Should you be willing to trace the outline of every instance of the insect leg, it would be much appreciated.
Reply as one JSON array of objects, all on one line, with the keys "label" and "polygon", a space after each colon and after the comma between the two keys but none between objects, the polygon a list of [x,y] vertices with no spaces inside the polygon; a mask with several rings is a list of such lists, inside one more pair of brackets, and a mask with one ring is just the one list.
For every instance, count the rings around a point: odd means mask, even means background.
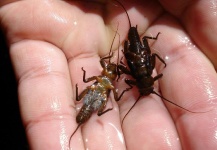
[{"label": "insect leg", "polygon": [[118,94],[116,89],[111,89],[113,90],[114,98],[116,101],[119,101],[125,92],[128,91],[134,87],[132,85],[128,85],[131,87],[125,89],[125,91],[124,89],[118,98]]},{"label": "insect leg", "polygon": [[104,111],[104,109],[106,106],[108,99],[107,97],[107,100],[103,102],[103,103],[100,107],[98,111],[97,115],[100,116],[106,113],[107,112],[112,110],[113,109],[113,105],[112,108],[109,108]]},{"label": "insect leg", "polygon": [[123,58],[122,56],[120,63],[121,64],[117,66],[117,68],[120,72],[121,70],[120,75],[124,73],[128,75],[131,75],[130,69],[129,71],[128,69],[124,63],[123,64],[122,58]]},{"label": "insect leg", "polygon": [[[123,72],[120,66],[125,67],[127,69],[125,65],[122,60],[124,58],[122,57],[120,61],[120,64],[122,65],[117,64],[117,73],[118,77],[116,81],[118,81],[120,77],[123,73]],[[129,72],[129,71],[128,70],[128,72]]]},{"label": "insect leg", "polygon": [[97,77],[95,76],[85,79],[86,73],[86,72],[83,68],[82,66],[82,71],[84,72],[83,75],[83,82],[87,83],[88,82],[95,80],[97,80]]},{"label": "insect leg", "polygon": [[123,74],[131,75],[130,69],[129,71],[128,69],[121,60],[120,66],[119,64],[117,67],[117,69],[118,77],[116,81],[118,82],[119,79],[121,75],[121,74],[125,73]]},{"label": "insect leg", "polygon": [[[130,75],[131,75],[131,73],[127,68],[123,62],[123,60],[122,62],[123,56],[120,61],[120,64],[122,65],[117,65],[117,71],[118,77],[116,81],[118,81],[120,77],[120,75],[124,73]],[[126,54],[129,50],[128,49],[128,41],[125,41],[124,46],[124,50],[122,50],[122,51],[125,56],[125,52]],[[119,50],[118,52],[118,57],[119,55]]]},{"label": "insect leg", "polygon": [[159,31],[157,35],[155,36],[157,37],[154,37],[144,36],[142,39],[144,47],[147,53],[147,54],[151,54],[151,52],[147,39],[150,39],[157,40],[158,36],[160,33]]},{"label": "insect leg", "polygon": [[127,68],[127,67],[123,65],[119,65],[117,66],[118,68],[119,69],[123,72],[121,74],[125,73],[126,74],[131,75],[131,73]]},{"label": "insect leg", "polygon": [[128,46],[129,46],[128,41],[125,41],[124,44],[124,50],[121,51],[124,53],[124,54],[129,51]]},{"label": "insect leg", "polygon": [[163,67],[166,67],[166,63],[165,62],[158,54],[154,53],[153,52],[152,57],[155,61],[155,55],[165,66]]},{"label": "insect leg", "polygon": [[86,88],[85,91],[84,89],[80,95],[78,95],[78,85],[76,83],[76,101],[80,101],[88,91],[90,89]]},{"label": "insect leg", "polygon": [[158,74],[158,75],[154,77],[154,81],[155,81],[162,77],[164,75],[162,74]]},{"label": "insect leg", "polygon": [[157,35],[156,36],[156,37],[145,36],[142,38],[144,42],[144,39],[150,39],[157,40],[160,33],[159,31]]}]

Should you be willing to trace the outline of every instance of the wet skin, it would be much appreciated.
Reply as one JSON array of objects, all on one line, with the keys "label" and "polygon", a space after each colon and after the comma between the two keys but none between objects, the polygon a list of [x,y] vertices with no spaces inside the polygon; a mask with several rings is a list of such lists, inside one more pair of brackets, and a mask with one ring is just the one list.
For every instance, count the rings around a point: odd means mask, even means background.
[{"label": "wet skin", "polygon": [[[152,50],[154,50],[165,60],[167,67],[163,70],[163,64],[157,60],[153,76],[163,72],[163,76],[154,86],[155,90],[172,101],[192,111],[211,111],[200,114],[190,113],[165,102],[157,96],[153,95],[143,97],[128,115],[124,122],[122,129],[120,124],[123,117],[138,97],[138,89],[134,88],[125,94],[118,104],[114,102],[114,109],[99,117],[95,113],[76,133],[71,141],[71,148],[76,149],[116,149],[121,150],[126,148],[130,149],[189,149],[194,150],[213,149],[217,147],[216,137],[217,125],[216,119],[217,79],[215,68],[217,68],[216,35],[217,31],[216,8],[214,2],[203,0],[191,2],[180,0],[176,1],[168,0],[155,1],[151,0],[121,1],[127,9],[133,26],[138,25],[139,36],[154,36],[159,32],[161,32],[157,40],[150,44]],[[54,1],[40,0],[17,1],[13,0],[1,0],[0,5],[0,11],[1,27],[5,32],[10,50],[10,56],[13,64],[18,85],[19,103],[23,122],[31,149],[35,150],[52,149],[67,149],[69,137],[77,125],[75,120],[76,116],[75,84],[79,83],[79,89],[84,89],[87,85],[82,82],[82,74],[81,67],[85,68],[89,76],[99,75],[101,71],[100,58],[108,54],[117,24],[119,23],[118,31],[121,37],[122,46],[127,36],[129,25],[126,15],[122,8],[116,4],[110,3],[94,3],[52,0]],[[117,84],[120,90],[125,88],[125,80],[120,80]],[[114,44],[115,55],[117,56],[118,39]],[[111,106],[110,100],[107,105]]]}]

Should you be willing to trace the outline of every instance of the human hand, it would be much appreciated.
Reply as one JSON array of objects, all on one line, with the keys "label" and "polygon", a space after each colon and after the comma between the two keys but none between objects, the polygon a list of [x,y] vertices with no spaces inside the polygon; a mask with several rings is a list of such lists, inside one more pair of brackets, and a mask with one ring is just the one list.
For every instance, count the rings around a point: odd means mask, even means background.
[{"label": "human hand", "polygon": [[[114,32],[118,22],[119,26],[118,32],[121,36],[121,43],[125,40],[129,27],[126,15],[121,7],[112,5],[112,2],[106,5],[107,11],[104,4],[87,2],[60,1],[56,0],[50,1],[36,1],[32,0],[15,2],[6,4],[7,0],[1,2],[0,15],[2,26],[9,42],[10,54],[18,82],[18,89],[21,114],[31,149],[67,149],[69,137],[76,127],[75,117],[77,113],[73,107],[75,107],[75,84],[78,83],[80,90],[84,89],[87,85],[82,83],[82,66],[87,72],[87,76],[100,75],[99,57],[108,54]],[[214,68],[217,63],[215,62],[216,54],[211,51],[215,49],[215,34],[210,33],[210,29],[215,32],[215,5],[206,1],[195,2],[195,4],[169,1],[159,1],[130,1],[122,2],[128,11],[133,26],[138,25],[138,29],[141,36],[158,33],[162,33],[151,47],[156,50],[166,58],[167,67],[162,70],[161,63],[157,61],[156,71],[165,74],[160,81],[160,90],[163,96],[180,105],[192,111],[200,111],[214,110],[206,113],[189,113],[169,104],[164,105],[162,99],[154,95],[143,97],[128,115],[123,124],[123,132],[127,149],[216,149],[216,114],[215,110],[216,90],[216,73]],[[78,130],[71,140],[71,149],[125,149],[125,144],[122,140],[120,121],[138,97],[138,92],[136,88],[124,94],[119,103],[119,109],[115,101],[113,110],[99,117],[95,114]],[[124,81],[119,81],[120,86],[125,85]],[[117,42],[113,46],[117,48]],[[111,107],[110,101],[107,107]]]}]

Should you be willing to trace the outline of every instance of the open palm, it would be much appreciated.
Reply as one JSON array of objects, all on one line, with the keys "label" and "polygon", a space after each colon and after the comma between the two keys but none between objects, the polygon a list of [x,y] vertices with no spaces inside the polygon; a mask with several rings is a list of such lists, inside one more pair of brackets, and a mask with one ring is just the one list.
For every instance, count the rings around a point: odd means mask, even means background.
[{"label": "open palm", "polygon": [[[180,0],[176,1],[164,0],[157,1],[149,0],[131,0],[122,2],[128,11],[133,26],[137,26],[140,36],[155,36],[159,31],[161,33],[158,39],[150,47],[162,56],[167,64],[166,68],[157,60],[155,75],[162,72],[164,76],[160,80],[159,87],[156,81],[155,90],[175,103],[190,110],[199,112],[212,110],[206,113],[190,113],[166,102],[155,95],[143,97],[132,110],[124,121],[122,128],[120,123],[126,113],[135,101],[139,94],[136,87],[126,93],[118,103],[113,100],[108,103],[107,107],[114,107],[114,109],[99,117],[95,114],[76,132],[71,141],[71,149],[75,150],[90,149],[98,150],[112,149],[116,150],[127,149],[137,150],[142,149],[198,149],[216,149],[217,145],[216,131],[217,127],[216,117],[217,79],[215,68],[217,64],[215,51],[217,46],[216,37],[217,30],[216,26],[216,6],[214,2],[204,0],[192,2]],[[31,149],[68,149],[68,139],[77,126],[75,119],[77,113],[75,107],[75,84],[78,83],[80,93],[88,84],[84,84],[82,80],[83,73],[81,67],[87,71],[87,77],[100,74],[101,68],[99,58],[108,54],[118,23],[118,31],[122,44],[127,37],[129,26],[125,12],[114,0],[107,3],[99,2],[44,0],[15,1],[3,0],[0,4],[0,13],[1,25],[5,32],[10,48],[10,54],[18,83],[19,103],[23,122]],[[123,79],[117,83],[121,90],[127,87]],[[118,40],[115,41],[113,51],[118,49]]]}]

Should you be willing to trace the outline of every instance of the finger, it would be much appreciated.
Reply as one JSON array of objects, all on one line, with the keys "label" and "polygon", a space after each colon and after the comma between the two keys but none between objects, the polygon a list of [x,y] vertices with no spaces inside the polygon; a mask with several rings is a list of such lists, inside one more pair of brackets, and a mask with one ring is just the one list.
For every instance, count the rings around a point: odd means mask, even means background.
[{"label": "finger", "polygon": [[217,62],[216,58],[217,56],[216,50],[217,42],[215,36],[217,32],[217,30],[215,26],[217,22],[216,17],[216,2],[214,1],[208,1],[204,0],[198,1],[194,1],[192,4],[192,1],[186,1],[184,2],[180,0],[175,2],[167,0],[162,0],[161,2],[164,7],[170,12],[178,17],[182,22],[185,28],[189,33],[191,37],[195,42],[197,45],[211,61],[214,65],[216,70]]},{"label": "finger", "polygon": [[3,6],[11,3],[14,2],[19,1],[17,0],[3,0],[1,1],[0,2],[0,7],[4,7]]},{"label": "finger", "polygon": [[[26,39],[44,40],[49,42],[63,50],[68,59],[75,56],[81,53],[95,53],[96,49],[99,49],[100,56],[107,55],[113,36],[115,32],[111,32],[110,28],[105,28],[102,16],[103,5],[89,2],[87,6],[85,1],[62,1],[56,0],[51,2],[43,1],[30,1],[20,1],[16,3],[12,3],[0,9],[0,17],[2,18],[1,22],[6,32],[8,39],[9,43],[14,43]],[[106,36],[101,36],[102,34],[105,35],[109,34],[112,33],[109,40]],[[90,47],[95,47],[94,51],[90,51]],[[115,23],[114,29],[116,29],[117,23]],[[14,22],[16,22],[16,27],[14,26]],[[18,13],[21,15],[13,15]],[[82,51],[78,51],[77,47],[78,48]],[[25,7],[27,9],[21,9]],[[31,6],[34,4],[34,7]]]},{"label": "finger", "polygon": [[[73,98],[72,92],[69,73],[68,69],[68,65],[64,55],[59,49],[48,43],[40,41],[28,40],[27,40],[13,44],[10,48],[10,53],[13,64],[18,82],[18,89],[20,109],[23,122],[31,149],[66,149],[68,146],[68,136],[71,131],[70,129],[76,125],[74,120],[70,119],[72,115],[75,119],[75,113],[71,107],[73,105],[72,96]],[[77,143],[76,147],[81,147],[81,143]]]},{"label": "finger", "polygon": [[[161,90],[163,95],[164,96],[179,105],[186,108],[191,111],[200,112],[207,112],[205,113],[190,113],[181,109],[166,103],[166,105],[170,112],[177,127],[178,132],[183,145],[183,149],[203,149],[207,148],[211,149],[215,149],[216,145],[215,134],[216,128],[216,124],[215,120],[216,112],[215,110],[216,106],[216,99],[217,95],[216,90],[217,86],[216,82],[217,78],[214,68],[209,61],[184,31],[181,26],[176,23],[173,18],[166,15],[161,18],[151,30],[152,32],[157,30],[162,32],[161,36],[158,41],[154,43],[154,48],[160,51],[161,54],[165,56],[166,60],[167,66],[163,71],[164,75],[160,83]],[[205,136],[207,140],[202,140]],[[195,138],[189,138],[193,136]]]}]

